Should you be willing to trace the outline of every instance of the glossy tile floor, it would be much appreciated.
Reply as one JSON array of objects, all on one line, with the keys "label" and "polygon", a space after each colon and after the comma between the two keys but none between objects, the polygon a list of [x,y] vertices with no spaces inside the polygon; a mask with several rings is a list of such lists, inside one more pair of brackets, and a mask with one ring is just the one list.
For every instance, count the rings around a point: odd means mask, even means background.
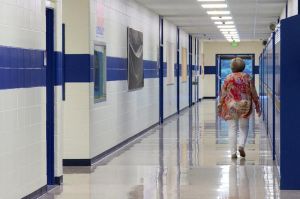
[{"label": "glossy tile floor", "polygon": [[246,159],[231,160],[229,149],[226,123],[217,119],[215,114],[216,104],[214,100],[208,100],[200,103],[189,110],[182,112],[180,116],[167,120],[163,126],[155,128],[142,137],[99,163],[92,168],[64,168],[64,184],[41,198],[44,199],[180,199],[263,199],[284,198],[289,199],[300,198],[300,191],[279,191],[277,173],[277,169],[273,164],[267,138],[260,130],[260,124],[258,118],[255,123],[252,118],[251,127],[246,148]]}]

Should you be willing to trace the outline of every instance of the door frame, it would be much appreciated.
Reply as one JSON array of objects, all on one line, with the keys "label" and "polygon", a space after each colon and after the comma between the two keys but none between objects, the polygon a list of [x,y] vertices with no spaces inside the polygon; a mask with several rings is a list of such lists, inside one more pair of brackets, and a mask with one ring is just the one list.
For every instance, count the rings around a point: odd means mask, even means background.
[{"label": "door frame", "polygon": [[55,83],[54,81],[55,69],[54,46],[54,24],[55,24],[54,20],[55,12],[53,8],[48,8],[47,6],[46,11],[46,146],[46,152],[47,158],[46,156],[47,164],[47,185],[55,185],[54,160],[54,132],[54,87]]},{"label": "door frame", "polygon": [[234,57],[243,56],[252,56],[253,60],[252,67],[252,75],[254,82],[255,80],[255,54],[253,53],[237,53],[235,54],[216,54],[215,61],[216,67],[215,80],[215,84],[216,98],[220,97],[219,96],[219,90],[221,90],[217,88],[219,88],[220,80],[221,71],[219,63],[219,58],[223,56],[230,56]]}]

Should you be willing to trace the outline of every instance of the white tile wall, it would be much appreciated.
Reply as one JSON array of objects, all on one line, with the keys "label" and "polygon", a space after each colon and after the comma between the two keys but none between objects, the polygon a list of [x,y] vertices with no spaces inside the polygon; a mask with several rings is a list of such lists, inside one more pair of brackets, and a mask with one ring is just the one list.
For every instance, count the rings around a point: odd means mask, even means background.
[{"label": "white tile wall", "polygon": [[[177,87],[176,80],[177,82],[177,78],[175,75],[174,84],[168,85],[167,82],[167,78],[164,78],[164,117],[167,117],[177,112]],[[168,42],[173,44],[174,48],[174,63],[177,63],[177,49],[176,51],[177,45],[177,30],[176,26],[166,20],[164,20],[164,62],[167,62],[167,49],[168,51],[167,44]]]},{"label": "white tile wall", "polygon": [[[17,199],[27,195],[43,186],[47,184],[46,173],[46,91],[45,87],[37,87],[35,88],[0,90],[0,156],[1,160],[0,167],[0,198],[11,199]],[[45,50],[45,43],[46,39],[45,34],[45,0],[0,0],[0,45],[20,48]],[[61,157],[61,140],[59,137],[62,132],[61,127],[61,105],[58,99],[62,97],[57,94],[61,93],[59,88],[56,88],[57,99],[55,108],[56,112],[55,132],[56,150],[56,164],[55,168],[57,176],[62,174]],[[61,51],[61,32],[60,28],[61,20],[61,9],[58,9],[62,1],[58,0],[56,3],[57,7],[55,12],[56,16],[56,45],[55,50]]]},{"label": "white tile wall", "polygon": [[[158,104],[159,100],[158,91],[158,78],[154,79],[145,79],[145,85],[143,89],[132,92],[128,92],[127,87],[127,81],[115,81],[107,83],[107,101],[98,104],[94,104],[93,95],[93,84],[90,85],[91,133],[91,158],[110,148],[150,126],[158,121]],[[157,61],[158,47],[159,17],[155,14],[141,5],[132,0],[126,1],[118,0],[112,1],[104,0],[105,10],[105,34],[103,38],[98,38],[95,40],[106,43],[107,47],[107,56],[127,58],[127,28],[128,26],[143,32],[144,40],[144,59],[147,60]],[[164,94],[164,116],[166,117],[176,112],[176,84],[167,86],[165,79]],[[165,20],[164,23],[164,35],[165,45],[168,40],[176,45],[176,27]],[[181,108],[188,106],[188,83],[181,83]],[[94,5],[95,1],[91,0],[91,52],[93,41],[95,38],[95,14]],[[182,31],[181,36],[182,45],[188,49],[188,35]],[[166,51],[163,58],[166,62]]]},{"label": "white tile wall", "polygon": [[10,46],[23,48],[34,49],[45,49],[45,34],[43,34],[45,31],[45,26],[43,25],[45,20],[45,0],[0,0],[0,44],[4,46]]},{"label": "white tile wall", "polygon": [[0,198],[11,199],[15,199],[20,198],[38,189],[46,184],[46,132],[45,105],[46,101],[45,96],[45,88],[36,87],[36,88],[0,90],[0,156],[1,160],[0,169],[0,187]]}]

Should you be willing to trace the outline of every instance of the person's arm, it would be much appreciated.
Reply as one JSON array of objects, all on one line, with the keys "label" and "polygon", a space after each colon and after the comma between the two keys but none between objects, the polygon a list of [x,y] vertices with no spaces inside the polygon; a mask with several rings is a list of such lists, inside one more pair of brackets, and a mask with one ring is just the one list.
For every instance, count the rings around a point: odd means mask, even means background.
[{"label": "person's arm", "polygon": [[261,115],[261,111],[260,106],[259,97],[257,93],[253,79],[250,79],[251,92],[253,103],[254,101],[256,112],[258,115],[259,116]]}]

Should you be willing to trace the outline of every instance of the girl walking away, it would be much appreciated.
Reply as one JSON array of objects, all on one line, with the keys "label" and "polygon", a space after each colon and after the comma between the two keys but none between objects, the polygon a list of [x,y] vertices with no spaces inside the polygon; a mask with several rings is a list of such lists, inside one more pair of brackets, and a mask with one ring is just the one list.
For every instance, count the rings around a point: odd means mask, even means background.
[{"label": "girl walking away", "polygon": [[232,73],[227,76],[221,90],[220,100],[218,106],[218,115],[228,122],[229,140],[230,145],[231,149],[231,158],[237,158],[237,133],[239,128],[240,134],[240,138],[238,144],[238,150],[242,158],[246,156],[244,148],[247,138],[249,127],[249,118],[252,112],[254,103],[256,111],[259,117],[261,114],[259,99],[253,81],[249,75],[243,72],[245,68],[245,63],[243,59],[239,58],[234,58],[231,62],[231,67]]}]

